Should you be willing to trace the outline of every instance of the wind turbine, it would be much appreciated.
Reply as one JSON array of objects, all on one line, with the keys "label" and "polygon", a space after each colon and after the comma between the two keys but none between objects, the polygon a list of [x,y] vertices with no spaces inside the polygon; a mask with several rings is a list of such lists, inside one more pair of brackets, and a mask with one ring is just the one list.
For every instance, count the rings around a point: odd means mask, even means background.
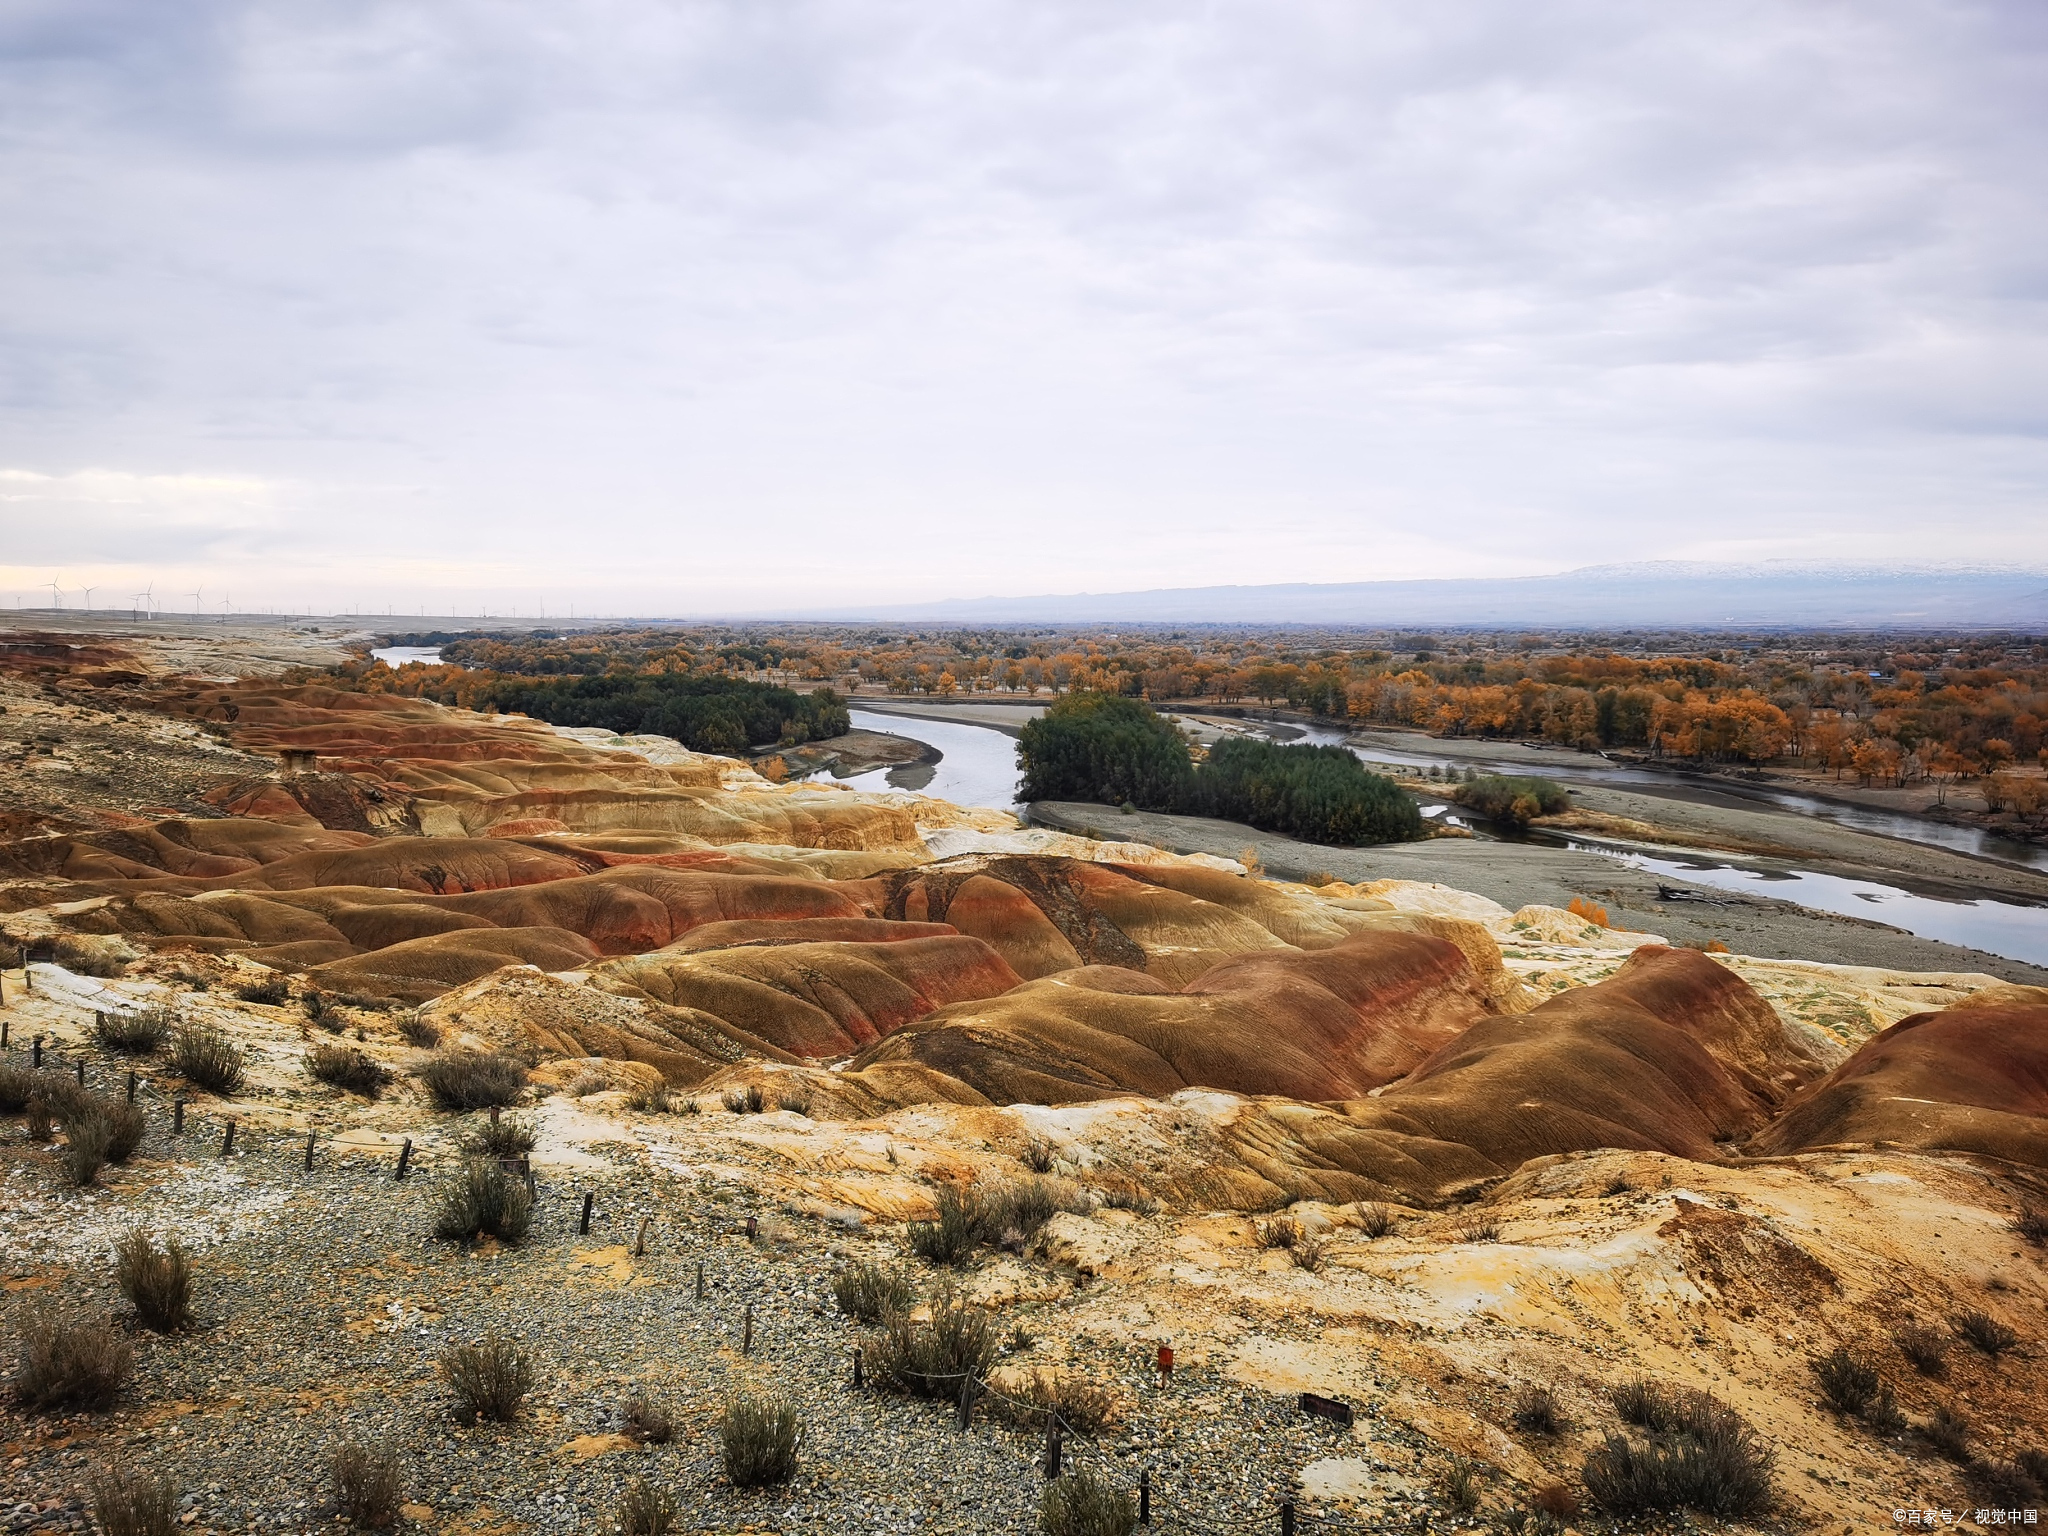
[{"label": "wind turbine", "polygon": [[61,599],[61,590],[57,581],[53,579],[46,584],[52,589],[54,606],[61,611],[63,605]]},{"label": "wind turbine", "polygon": [[81,589],[84,594],[86,611],[91,612],[90,598],[92,593],[96,588],[88,586]]},{"label": "wind turbine", "polygon": [[203,592],[203,584],[202,582],[196,591],[191,594],[184,594],[193,597],[195,604],[194,615],[199,617],[200,611],[200,599]]},{"label": "wind turbine", "polygon": [[140,610],[146,610],[151,606],[153,595],[153,580],[144,592],[133,595],[135,607],[135,617],[139,619],[141,615]]},{"label": "wind turbine", "polygon": [[231,596],[226,596],[221,599],[223,610],[223,622],[225,623],[230,611],[231,605]]}]

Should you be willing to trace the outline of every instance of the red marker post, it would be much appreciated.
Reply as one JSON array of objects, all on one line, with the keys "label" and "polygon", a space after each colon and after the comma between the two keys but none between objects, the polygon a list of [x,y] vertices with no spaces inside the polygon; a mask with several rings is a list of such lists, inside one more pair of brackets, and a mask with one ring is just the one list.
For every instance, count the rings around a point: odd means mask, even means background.
[{"label": "red marker post", "polygon": [[1174,1352],[1171,1347],[1162,1345],[1158,1348],[1157,1361],[1161,1390],[1165,1389],[1171,1385],[1174,1360]]}]

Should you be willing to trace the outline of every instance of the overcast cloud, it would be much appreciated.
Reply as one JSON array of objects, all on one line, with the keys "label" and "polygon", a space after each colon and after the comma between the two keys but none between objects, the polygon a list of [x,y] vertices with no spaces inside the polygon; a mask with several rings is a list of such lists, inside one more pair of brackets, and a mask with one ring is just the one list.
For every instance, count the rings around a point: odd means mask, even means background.
[{"label": "overcast cloud", "polygon": [[191,592],[208,604],[689,612],[1208,583],[1527,573],[1646,558],[2048,561],[2048,67],[2048,6],[2014,3],[1171,3],[580,3],[0,0],[0,591]]}]

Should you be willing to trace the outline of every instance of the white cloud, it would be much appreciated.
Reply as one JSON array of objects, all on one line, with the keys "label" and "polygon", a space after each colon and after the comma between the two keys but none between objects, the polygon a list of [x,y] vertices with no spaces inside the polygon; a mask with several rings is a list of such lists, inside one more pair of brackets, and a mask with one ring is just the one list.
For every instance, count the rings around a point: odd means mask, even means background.
[{"label": "white cloud", "polygon": [[469,584],[656,608],[825,600],[1541,569],[1698,552],[2048,560],[2043,123],[2035,103],[2048,22],[2016,4],[1337,5],[538,4],[264,4],[18,6],[0,29],[0,459],[60,480],[122,473],[159,490],[24,525],[19,501],[0,501],[9,563],[165,562],[365,601]]}]

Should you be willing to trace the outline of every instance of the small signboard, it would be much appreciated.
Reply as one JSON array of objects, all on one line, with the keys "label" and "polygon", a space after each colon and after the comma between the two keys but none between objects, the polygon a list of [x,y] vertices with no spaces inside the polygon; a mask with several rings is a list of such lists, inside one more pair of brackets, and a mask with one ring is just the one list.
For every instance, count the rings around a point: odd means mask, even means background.
[{"label": "small signboard", "polygon": [[1351,1405],[1341,1400],[1305,1392],[1300,1395],[1299,1404],[1302,1411],[1311,1415],[1325,1418],[1350,1428],[1355,1420]]}]

